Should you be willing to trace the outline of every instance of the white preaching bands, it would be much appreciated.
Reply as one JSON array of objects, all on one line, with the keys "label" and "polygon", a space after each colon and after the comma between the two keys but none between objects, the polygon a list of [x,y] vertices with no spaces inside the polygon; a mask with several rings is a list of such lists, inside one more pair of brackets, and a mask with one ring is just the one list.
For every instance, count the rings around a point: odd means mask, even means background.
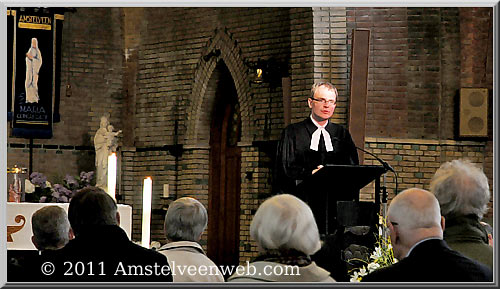
[{"label": "white preaching bands", "polygon": [[311,114],[311,119],[313,123],[317,126],[317,130],[312,134],[310,149],[315,150],[313,151],[318,151],[319,139],[320,141],[320,135],[323,134],[325,145],[327,152],[333,151],[333,148],[330,136],[328,132],[325,128],[328,123],[328,122],[323,126],[319,125],[313,118]]}]

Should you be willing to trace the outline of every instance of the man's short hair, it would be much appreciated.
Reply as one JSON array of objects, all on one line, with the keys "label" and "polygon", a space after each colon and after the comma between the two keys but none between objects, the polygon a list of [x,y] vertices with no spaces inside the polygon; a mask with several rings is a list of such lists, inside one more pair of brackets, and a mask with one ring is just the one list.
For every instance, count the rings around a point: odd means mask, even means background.
[{"label": "man's short hair", "polygon": [[472,214],[476,215],[480,220],[488,210],[488,203],[490,199],[490,193],[488,180],[483,171],[467,160],[454,160],[442,164],[433,177],[430,184],[430,189],[434,194],[440,203],[442,215],[446,217],[451,215],[462,216]]},{"label": "man's short hair", "polygon": [[311,90],[310,98],[314,98],[314,95],[317,89],[318,88],[322,86],[326,87],[329,90],[331,90],[335,92],[335,97],[337,100],[338,94],[337,88],[331,83],[329,82],[317,82],[312,85]]},{"label": "man's short hair", "polygon": [[208,216],[206,209],[198,200],[190,197],[184,197],[178,199],[169,205],[166,216],[165,215],[164,229],[167,239],[174,241],[192,241],[197,242],[199,238],[207,226]]},{"label": "man's short hair", "polygon": [[280,194],[272,197],[263,202],[258,209],[252,221],[250,228],[250,235],[257,243],[262,250],[279,250],[294,249],[299,251],[308,255],[312,255],[320,249],[320,242],[318,228],[312,212],[309,206],[297,197],[287,194]]},{"label": "man's short hair", "polygon": [[72,228],[76,236],[78,236],[82,228],[87,227],[91,227],[97,225],[117,225],[118,223],[116,215],[117,213],[117,206],[113,198],[100,188],[96,187],[86,187],[86,188],[79,190],[73,197],[70,202],[68,212],[68,217]]},{"label": "man's short hair", "polygon": [[[441,221],[441,217],[439,203],[433,194],[426,190],[418,188],[410,188],[401,192],[395,197],[394,197],[389,206],[388,215],[391,222],[397,222],[399,227],[406,231],[411,231],[415,229],[424,228],[440,227]],[[420,198],[414,198],[409,194],[415,194],[417,193],[421,193]]]},{"label": "man's short hair", "polygon": [[60,207],[55,205],[53,206],[47,206],[38,210],[33,214],[31,219],[33,235],[38,249],[41,250],[48,250],[46,249],[55,250],[63,247],[69,242],[69,235],[70,225],[66,211]]}]

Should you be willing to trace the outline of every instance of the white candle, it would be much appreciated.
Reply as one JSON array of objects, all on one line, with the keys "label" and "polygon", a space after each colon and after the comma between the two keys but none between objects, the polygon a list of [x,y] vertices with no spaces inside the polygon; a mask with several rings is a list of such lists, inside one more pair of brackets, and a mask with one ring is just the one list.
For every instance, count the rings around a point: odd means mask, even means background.
[{"label": "white candle", "polygon": [[113,153],[108,156],[108,167],[107,192],[112,198],[116,200],[115,195],[116,186],[117,166],[117,158],[116,153]]},{"label": "white candle", "polygon": [[144,178],[143,191],[143,207],[142,230],[142,239],[141,243],[144,248],[149,248],[150,242],[150,230],[151,214],[152,192],[152,181],[151,177]]}]

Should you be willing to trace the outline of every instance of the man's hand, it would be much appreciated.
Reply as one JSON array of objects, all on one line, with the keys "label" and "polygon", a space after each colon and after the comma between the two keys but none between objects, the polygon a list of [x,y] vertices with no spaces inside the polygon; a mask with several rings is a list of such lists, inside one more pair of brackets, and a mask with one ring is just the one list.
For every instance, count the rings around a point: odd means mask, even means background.
[{"label": "man's hand", "polygon": [[325,167],[323,165],[319,165],[317,168],[312,171],[312,174],[314,174],[322,168]]}]

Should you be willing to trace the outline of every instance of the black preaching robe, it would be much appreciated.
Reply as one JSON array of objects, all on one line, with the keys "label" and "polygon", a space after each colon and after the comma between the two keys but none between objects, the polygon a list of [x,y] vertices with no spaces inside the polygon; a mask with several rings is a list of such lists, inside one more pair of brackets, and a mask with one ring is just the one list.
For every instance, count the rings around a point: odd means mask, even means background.
[{"label": "black preaching robe", "polygon": [[333,151],[327,152],[324,146],[323,134],[321,136],[318,151],[311,150],[310,146],[312,135],[317,129],[316,125],[312,121],[310,117],[304,120],[304,121],[287,126],[283,131],[277,149],[277,176],[281,193],[297,194],[297,185],[306,178],[311,175],[313,170],[319,165],[333,164],[342,165],[359,165],[357,150],[348,130],[339,125],[329,122],[325,128],[330,135]]},{"label": "black preaching robe", "polygon": [[[358,165],[359,161],[356,147],[348,130],[341,126],[333,123],[329,121],[325,128],[330,135],[333,151],[327,152],[324,143],[323,134],[321,134],[318,151],[311,150],[310,146],[312,135],[318,128],[312,121],[310,116],[303,121],[287,126],[283,131],[277,148],[276,171],[276,183],[279,188],[280,193],[286,193],[294,195],[298,197],[309,204],[314,214],[319,227],[320,233],[325,233],[325,217],[324,212],[325,208],[324,199],[315,197],[320,194],[335,194],[335,183],[332,183],[331,190],[318,192],[318,188],[301,186],[302,181],[312,175],[312,171],[319,165],[325,165],[329,164],[338,165]],[[334,195],[328,201],[329,203],[336,204]],[[335,215],[335,208],[330,208],[331,213]]]}]

